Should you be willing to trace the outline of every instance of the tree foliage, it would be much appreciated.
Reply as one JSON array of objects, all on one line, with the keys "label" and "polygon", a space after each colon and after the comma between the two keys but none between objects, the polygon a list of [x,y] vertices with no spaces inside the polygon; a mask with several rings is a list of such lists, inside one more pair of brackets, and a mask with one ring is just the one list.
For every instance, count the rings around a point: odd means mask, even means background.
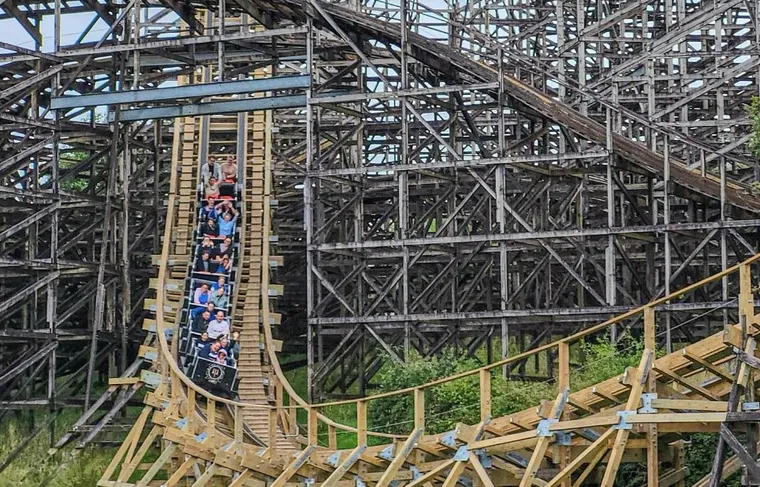
[{"label": "tree foliage", "polygon": [[751,103],[747,108],[747,112],[749,116],[752,128],[752,133],[748,142],[748,147],[754,157],[760,159],[760,97],[754,97]]},{"label": "tree foliage", "polygon": [[[480,397],[479,378],[477,374],[428,388],[425,393],[426,413],[426,431],[436,433],[452,429],[457,422],[476,424],[480,417],[479,409]],[[438,357],[423,358],[417,355],[412,356],[406,365],[390,363],[379,372],[375,379],[379,386],[378,392],[386,392],[418,386],[434,380],[477,368],[482,364],[472,358],[456,354],[455,350],[447,349]],[[575,350],[573,361],[579,364],[572,376],[572,389],[577,390],[622,373],[627,366],[636,365],[640,358],[643,347],[640,341],[631,339],[617,345],[606,343],[582,343]],[[543,400],[553,399],[558,394],[554,380],[536,381],[507,380],[495,369],[491,378],[492,400],[492,413],[496,417],[535,406]],[[371,430],[401,434],[410,432],[413,422],[413,398],[411,393],[370,401]],[[544,373],[547,366],[543,360]]]}]

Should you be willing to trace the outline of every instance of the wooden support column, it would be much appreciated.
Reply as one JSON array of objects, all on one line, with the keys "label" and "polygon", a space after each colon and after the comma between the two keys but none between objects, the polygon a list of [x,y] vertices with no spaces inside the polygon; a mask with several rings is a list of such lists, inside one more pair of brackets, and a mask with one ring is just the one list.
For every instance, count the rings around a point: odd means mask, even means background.
[{"label": "wooden support column", "polygon": [[479,373],[480,391],[480,420],[484,421],[491,416],[492,409],[491,388],[491,370],[482,369]]},{"label": "wooden support column", "polygon": [[307,436],[307,444],[310,446],[318,446],[318,413],[317,408],[311,407],[307,409],[308,413]]},{"label": "wooden support column", "polygon": [[[557,380],[560,394],[564,391],[570,389],[570,343],[566,341],[561,341],[558,345],[558,354],[559,368]],[[560,462],[560,468],[565,469],[570,461],[571,449],[566,446],[559,446]],[[561,487],[570,487],[570,478],[568,477],[561,480]],[[565,414],[564,408],[560,415],[561,420]]]},{"label": "wooden support column", "polygon": [[422,429],[424,433],[425,421],[425,393],[424,389],[414,389],[414,425],[415,429]]},{"label": "wooden support column", "polygon": [[739,303],[739,313],[747,318],[747,325],[750,326],[755,315],[754,308],[754,302],[752,290],[751,271],[750,264],[741,264],[739,271],[740,286]]},{"label": "wooden support column", "polygon": [[363,445],[366,446],[367,444],[367,401],[357,401],[357,448]]},{"label": "wooden support column", "polygon": [[[657,424],[651,424],[647,426],[646,438],[647,442],[647,483],[648,487],[658,487],[659,483],[658,433]],[[651,306],[644,309],[644,327],[645,349],[652,350],[656,350],[656,331],[655,310]],[[650,373],[647,378],[646,391],[649,393],[656,393],[656,382],[655,373]]]}]

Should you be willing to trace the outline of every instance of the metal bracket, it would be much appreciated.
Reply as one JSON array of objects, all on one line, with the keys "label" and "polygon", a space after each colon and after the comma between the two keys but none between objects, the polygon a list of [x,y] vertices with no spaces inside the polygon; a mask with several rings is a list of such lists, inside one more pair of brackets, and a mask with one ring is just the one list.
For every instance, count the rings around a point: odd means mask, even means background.
[{"label": "metal bracket", "polygon": [[579,431],[578,435],[594,441],[598,439],[602,435],[597,432],[596,431],[589,428],[583,428],[585,429]]},{"label": "metal bracket", "polygon": [[422,477],[423,475],[416,466],[412,465],[410,468],[413,478],[413,480],[416,480]]},{"label": "metal bracket", "polygon": [[618,424],[612,426],[612,429],[619,430],[632,430],[632,424],[627,422],[627,419],[630,415],[635,414],[635,411],[629,411],[617,411],[617,415],[620,419]]},{"label": "metal bracket", "polygon": [[207,438],[207,433],[205,432],[203,432],[195,436],[195,441],[201,443]]},{"label": "metal bracket", "polygon": [[481,423],[478,428],[475,435],[475,439],[476,441],[481,439],[485,431],[487,425],[491,422],[492,418],[489,414]]},{"label": "metal bracket", "polygon": [[358,487],[366,487],[366,483],[357,475],[354,476],[355,480],[355,486]]},{"label": "metal bracket", "polygon": [[572,441],[572,434],[569,432],[559,431],[554,433],[555,435],[555,443],[562,446],[570,446]]},{"label": "metal bracket", "polygon": [[180,428],[181,428],[185,427],[188,423],[188,419],[187,418],[183,418],[175,422],[175,427]]},{"label": "metal bracket", "polygon": [[650,414],[657,413],[658,410],[652,406],[653,401],[658,398],[656,393],[643,393],[641,396],[642,403],[642,407],[638,411],[639,413],[646,414]]},{"label": "metal bracket", "polygon": [[526,468],[528,464],[528,460],[521,456],[513,452],[508,452],[504,455],[508,460],[524,468]]},{"label": "metal bracket", "polygon": [[306,478],[304,481],[305,487],[313,487],[315,483],[315,479],[313,478]]},{"label": "metal bracket", "polygon": [[439,443],[451,448],[456,448],[456,430],[454,430],[446,433],[439,438]]},{"label": "metal bracket", "polygon": [[465,445],[461,445],[463,446],[460,446],[453,458],[453,460],[458,461],[467,461],[469,457],[469,450],[467,446]]},{"label": "metal bracket", "polygon": [[555,419],[544,419],[539,422],[537,428],[537,436],[542,437],[552,437],[554,433],[550,431],[550,426],[558,421]]},{"label": "metal bracket", "polygon": [[485,468],[491,468],[492,466],[492,460],[490,456],[486,454],[483,450],[476,450],[475,452],[480,462],[483,466]]},{"label": "metal bracket", "polygon": [[742,404],[742,411],[756,411],[760,410],[760,402],[746,402]]},{"label": "metal bracket", "polygon": [[392,461],[394,457],[394,447],[393,445],[389,445],[386,447],[377,454],[378,457],[388,461]]},{"label": "metal bracket", "polygon": [[336,468],[339,462],[340,458],[340,454],[341,453],[337,452],[328,457],[326,461],[326,463],[327,463],[333,467]]}]

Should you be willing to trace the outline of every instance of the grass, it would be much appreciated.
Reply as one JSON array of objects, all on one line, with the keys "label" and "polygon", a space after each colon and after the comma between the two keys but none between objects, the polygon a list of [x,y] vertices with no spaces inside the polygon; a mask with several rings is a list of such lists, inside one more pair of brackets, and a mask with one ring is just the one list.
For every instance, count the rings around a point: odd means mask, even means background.
[{"label": "grass", "polygon": [[[26,448],[0,475],[0,487],[21,486],[36,486],[49,477],[54,476],[48,486],[53,487],[80,487],[96,485],[115,452],[116,448],[88,447],[72,458],[69,453],[72,449],[65,449],[48,457],[49,437],[48,431],[41,431]],[[26,439],[34,428],[30,428],[32,418],[35,425],[40,425],[51,417],[48,411],[29,411],[15,417],[5,417],[0,427],[0,458],[5,459],[9,453]],[[55,420],[55,428],[56,436],[60,436],[80,417],[81,409],[62,411]]]}]

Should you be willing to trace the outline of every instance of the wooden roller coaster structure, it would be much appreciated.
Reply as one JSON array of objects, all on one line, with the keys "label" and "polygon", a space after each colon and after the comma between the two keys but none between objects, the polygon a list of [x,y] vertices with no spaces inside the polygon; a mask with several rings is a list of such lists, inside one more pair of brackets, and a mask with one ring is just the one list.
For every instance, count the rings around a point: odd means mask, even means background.
[{"label": "wooden roller coaster structure", "polygon": [[[270,111],[237,116],[186,117],[175,122],[171,185],[154,301],[145,304],[156,316],[144,324],[150,335],[140,355],[154,364],[139,380],[150,387],[142,413],[99,482],[98,486],[209,485],[289,487],[438,486],[578,486],[592,484],[612,487],[623,462],[646,464],[648,486],[684,485],[686,474],[680,433],[717,432],[720,438],[711,473],[695,485],[713,486],[743,468],[749,483],[760,482],[760,466],[756,463],[760,407],[755,400],[755,378],[760,360],[755,336],[760,332],[760,316],[755,311],[756,269],[760,254],[701,281],[567,337],[492,364],[412,388],[355,399],[308,405],[289,384],[277,361],[278,344],[272,337],[270,300],[278,291],[269,281],[269,267],[278,260],[270,255],[272,116]],[[233,132],[242,135],[243,146],[237,148],[244,168],[240,258],[233,310],[244,337],[240,362],[240,402],[215,396],[188,379],[177,360],[177,339],[182,296],[177,282],[188,278],[201,158],[199,139],[214,145],[214,137]],[[738,322],[728,322],[722,332],[657,358],[656,349],[658,311],[678,306],[678,302],[696,290],[728,278],[738,280]],[[618,376],[575,391],[572,372],[579,369],[577,348],[586,338],[635,320],[643,325],[644,348],[638,365]],[[550,353],[557,357],[556,396],[532,409],[505,415],[493,414],[492,376],[527,359]],[[459,424],[449,432],[427,432],[426,393],[446,383],[475,378],[479,383],[479,424]],[[371,430],[371,402],[406,395],[413,408],[413,420],[406,435]],[[354,425],[340,424],[325,413],[336,405],[355,409]],[[700,178],[693,189],[713,192],[714,181]],[[338,438],[345,433],[355,441],[350,448],[338,448]],[[527,98],[533,94],[515,85],[516,95]],[[636,147],[621,139],[619,143],[635,152]],[[742,202],[740,191],[731,194]]]},{"label": "wooden roller coaster structure", "polygon": [[[679,433],[718,432],[721,438],[712,473],[696,485],[713,485],[744,467],[750,480],[760,479],[760,469],[755,460],[760,411],[755,400],[755,378],[760,362],[755,336],[760,332],[760,319],[754,304],[753,268],[760,260],[760,254],[695,284],[568,337],[489,365],[417,387],[356,399],[308,405],[292,388],[278,365],[271,329],[269,266],[275,259],[270,255],[271,111],[240,117],[211,117],[207,129],[199,118],[180,119],[176,122],[171,190],[154,301],[148,303],[156,317],[145,324],[153,339],[140,354],[154,362],[153,370],[144,372],[141,381],[154,389],[146,396],[144,410],[98,484],[102,486],[242,485],[345,487],[352,485],[426,487],[534,485],[545,486],[613,485],[622,462],[647,463],[647,485],[683,485],[685,474]],[[240,284],[236,291],[235,316],[249,341],[243,344],[240,402],[215,396],[190,381],[177,362],[176,330],[180,297],[175,281],[187,278],[199,168],[198,140],[231,131],[222,124],[234,124],[234,130],[245,134],[243,195],[244,221],[241,230]],[[689,293],[724,279],[739,279],[738,322],[727,324],[724,331],[657,359],[655,347],[658,310],[674,306]],[[580,390],[573,390],[575,346],[593,334],[632,320],[642,321],[645,346],[639,364],[619,376]],[[521,412],[493,418],[491,378],[506,366],[546,352],[557,354],[556,398]],[[425,393],[445,383],[476,377],[480,384],[479,424],[459,424],[453,431],[433,434],[426,432]],[[393,396],[409,396],[414,418],[408,434],[398,435],[370,430],[369,404]],[[337,423],[323,413],[328,407],[349,405],[356,410],[355,426]],[[348,432],[356,441],[352,448],[338,448],[338,434]],[[146,460],[157,444],[161,453]]]}]

